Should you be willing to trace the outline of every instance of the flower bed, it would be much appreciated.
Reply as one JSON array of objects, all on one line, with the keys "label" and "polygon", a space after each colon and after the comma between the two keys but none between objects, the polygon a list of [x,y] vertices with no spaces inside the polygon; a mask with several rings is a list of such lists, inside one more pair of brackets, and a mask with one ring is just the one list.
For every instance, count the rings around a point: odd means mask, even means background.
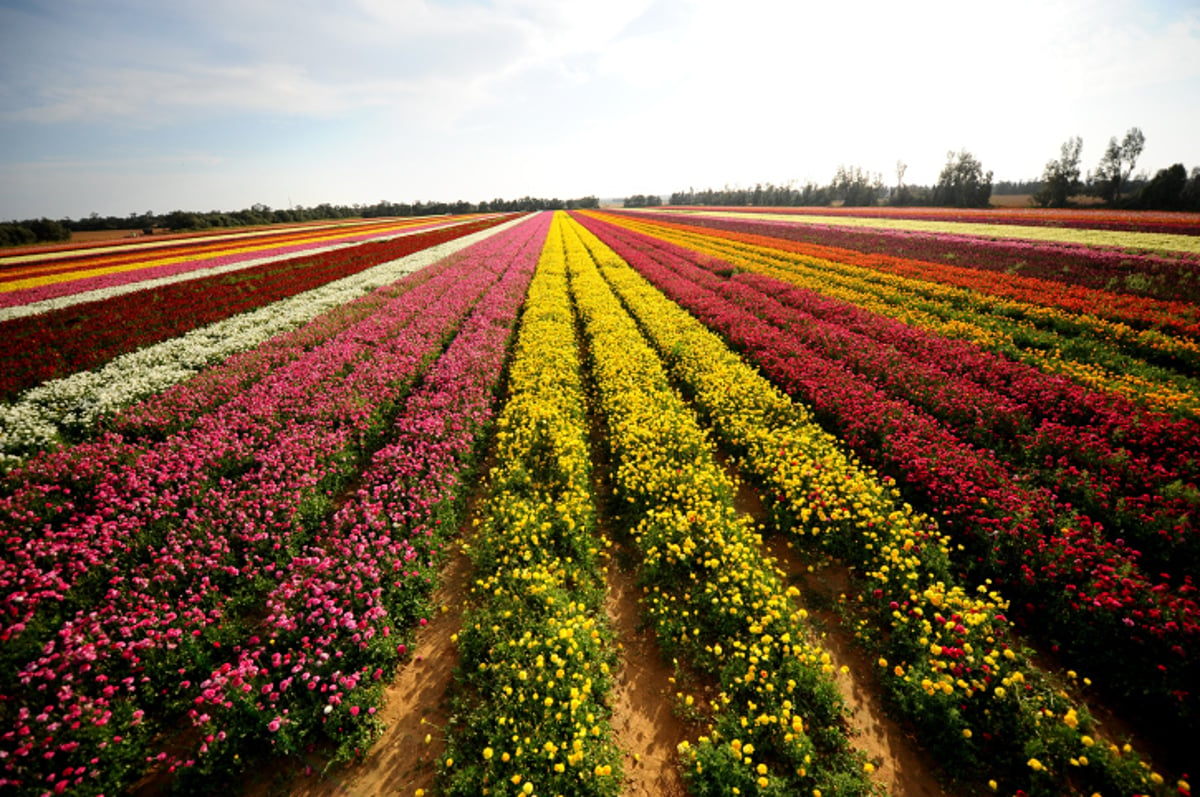
[{"label": "flower bed", "polygon": [[[966,444],[907,402],[892,399],[849,372],[842,364],[819,357],[791,333],[775,327],[733,303],[664,267],[605,228],[590,222],[616,251],[664,292],[726,338],[786,392],[810,404],[818,420],[865,460],[894,476],[908,495],[936,512],[944,527],[965,550],[955,564],[973,580],[996,577],[1017,603],[1019,617],[1051,633],[1080,665],[1105,677],[1111,690],[1131,698],[1151,695],[1162,710],[1195,718],[1196,665],[1190,640],[1200,631],[1194,587],[1186,583],[1177,588],[1142,571],[1128,546],[1097,534],[1090,520],[1058,504],[1050,492],[1023,484],[988,452]],[[696,272],[696,267],[680,257],[671,263],[683,273]]]},{"label": "flower bed", "polygon": [[196,328],[320,286],[431,246],[499,223],[503,219],[495,218],[380,242],[371,242],[314,256],[306,254],[229,273],[123,294],[33,316],[0,321],[0,338],[6,342],[0,360],[0,399],[12,399],[20,392],[45,381],[95,367],[124,353],[174,337]]},{"label": "flower bed", "polygon": [[[1013,642],[1003,599],[984,585],[972,592],[955,583],[947,546],[934,521],[901,503],[890,479],[882,479],[843,453],[836,439],[819,428],[811,416],[740,359],[716,336],[620,261],[604,258],[602,273],[651,340],[671,373],[712,425],[722,442],[738,453],[741,469],[759,484],[773,510],[776,526],[792,535],[799,544],[833,554],[863,573],[857,599],[870,620],[859,627],[862,640],[879,657],[879,678],[901,717],[921,729],[921,740],[955,778],[1002,783],[1004,789],[1051,796],[1076,791],[1127,794],[1153,790],[1150,774],[1136,756],[1094,741],[1097,733],[1086,708],[1068,700],[1048,674],[1036,668]],[[1043,764],[1036,772],[1026,764],[1031,757]]]},{"label": "flower bed", "polygon": [[[5,595],[5,657],[19,673],[3,707],[6,779],[28,785],[32,781],[118,783],[146,749],[146,726],[167,727],[189,707],[179,683],[199,683],[254,632],[256,611],[289,561],[309,543],[339,491],[382,437],[410,387],[455,333],[474,304],[509,264],[501,253],[522,235],[520,227],[481,246],[476,259],[466,258],[281,369],[178,434],[142,447],[110,436],[90,448],[108,446],[119,467],[86,469],[72,481],[71,450],[35,461],[39,482],[27,467],[8,476],[15,489],[7,507],[14,534],[7,540],[24,565],[13,571],[12,579],[44,579],[37,589],[11,585]],[[57,684],[55,700],[30,729],[28,715],[46,703],[45,693]],[[64,500],[43,506],[36,502],[46,489]],[[53,638],[39,653],[21,661],[31,646]]]},{"label": "flower bed", "polygon": [[645,613],[664,650],[718,681],[720,694],[710,702],[711,732],[681,749],[690,783],[697,793],[725,793],[733,787],[746,794],[870,793],[870,765],[850,746],[843,703],[832,680],[828,654],[810,642],[811,631],[761,548],[761,539],[752,523],[733,508],[732,489],[694,415],[670,387],[662,365],[605,284],[577,226],[565,243],[573,296],[579,311],[615,468],[615,491],[640,555]]},{"label": "flower bed", "polygon": [[446,794],[530,794],[620,795],[622,782],[620,757],[608,719],[616,654],[604,610],[604,581],[592,488],[587,416],[562,253],[561,220],[555,219],[529,293],[510,373],[508,401],[497,423],[495,455],[488,491],[469,549],[475,571],[471,603],[457,641],[460,649],[459,684],[440,775]]}]

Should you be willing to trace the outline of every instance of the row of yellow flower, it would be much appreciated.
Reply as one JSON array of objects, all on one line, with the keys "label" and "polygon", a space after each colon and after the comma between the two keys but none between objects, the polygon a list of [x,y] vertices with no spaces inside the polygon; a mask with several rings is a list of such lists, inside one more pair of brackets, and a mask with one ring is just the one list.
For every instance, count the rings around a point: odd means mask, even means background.
[{"label": "row of yellow flower", "polygon": [[770,501],[777,526],[809,545],[836,556],[863,574],[858,602],[867,618],[860,622],[859,637],[879,655],[879,679],[906,720],[918,726],[928,747],[938,753],[951,774],[968,780],[988,776],[995,788],[1024,789],[1031,794],[1064,794],[1072,791],[1132,794],[1153,791],[1162,780],[1133,754],[1110,743],[1097,743],[1095,727],[1085,707],[1072,701],[1054,679],[1031,664],[1025,652],[1011,645],[1004,600],[984,585],[972,593],[953,583],[945,537],[937,533],[936,522],[901,503],[892,482],[858,463],[812,420],[808,413],[741,360],[722,340],[658,291],[594,239],[588,243],[602,266],[602,273],[722,441],[739,455],[741,468],[760,485]]},{"label": "row of yellow flower", "polygon": [[874,767],[852,748],[846,736],[845,707],[832,679],[829,655],[811,643],[804,612],[796,608],[773,565],[762,553],[762,539],[753,523],[734,509],[732,483],[715,460],[712,445],[685,402],[673,392],[660,362],[601,277],[592,256],[616,257],[574,223],[566,241],[571,287],[589,348],[598,405],[607,425],[607,441],[613,455],[616,495],[642,560],[645,611],[663,649],[716,680],[720,694],[709,702],[711,732],[680,748],[692,789],[701,794],[867,794],[873,790],[869,774]]},{"label": "row of yellow flower", "polygon": [[859,266],[818,259],[765,247],[605,214],[604,220],[700,252],[720,257],[738,266],[852,303],[864,309],[953,339],[965,339],[989,350],[1005,352],[1047,372],[1062,374],[1089,387],[1121,393],[1154,409],[1200,414],[1200,382],[1178,371],[1146,362],[1147,354],[1158,354],[1183,363],[1185,372],[1200,362],[1200,344],[1191,339],[1143,330],[1090,315],[1072,314],[1058,308],[1033,305],[938,283],[892,275]]},{"label": "row of yellow flower", "polygon": [[476,571],[472,601],[457,639],[461,655],[459,684],[441,776],[446,793],[460,795],[617,795],[622,785],[620,757],[608,719],[615,646],[603,611],[604,585],[592,492],[586,409],[564,267],[561,224],[553,224],[528,295],[510,375],[510,395],[495,428],[496,463],[469,552]]}]

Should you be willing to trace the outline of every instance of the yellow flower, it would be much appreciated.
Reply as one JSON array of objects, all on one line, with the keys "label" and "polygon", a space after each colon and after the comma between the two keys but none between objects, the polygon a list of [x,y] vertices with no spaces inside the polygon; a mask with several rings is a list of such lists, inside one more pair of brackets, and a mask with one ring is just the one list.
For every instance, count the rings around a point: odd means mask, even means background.
[{"label": "yellow flower", "polygon": [[1029,767],[1035,771],[1043,771],[1044,767],[1040,761],[1036,758],[1032,758],[1027,762]]},{"label": "yellow flower", "polygon": [[483,756],[485,760],[489,760],[493,757],[494,753],[493,749],[490,747],[486,747],[483,752]]}]

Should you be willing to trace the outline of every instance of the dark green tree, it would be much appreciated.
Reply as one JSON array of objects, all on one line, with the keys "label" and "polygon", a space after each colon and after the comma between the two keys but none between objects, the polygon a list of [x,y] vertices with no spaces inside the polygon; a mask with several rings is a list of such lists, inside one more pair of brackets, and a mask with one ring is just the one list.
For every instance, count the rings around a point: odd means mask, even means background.
[{"label": "dark green tree", "polygon": [[875,205],[882,190],[883,184],[881,175],[868,172],[857,166],[848,168],[839,166],[831,185],[832,196],[835,200],[840,199],[844,206],[866,206]]},{"label": "dark green tree", "polygon": [[964,149],[957,153],[949,152],[947,162],[932,193],[932,204],[941,206],[962,207],[989,207],[993,174],[990,170],[985,173],[980,162],[968,150]]},{"label": "dark green tree", "polygon": [[1095,193],[1109,203],[1115,203],[1120,201],[1123,187],[1128,180],[1144,147],[1146,137],[1138,127],[1132,127],[1119,144],[1116,137],[1112,137],[1098,166],[1093,179]]},{"label": "dark green tree", "polygon": [[1159,170],[1152,180],[1131,197],[1128,204],[1133,207],[1141,209],[1166,210],[1187,210],[1187,198],[1185,194],[1188,187],[1189,178],[1186,168],[1179,162],[1168,168]]},{"label": "dark green tree", "polygon": [[1066,206],[1070,197],[1079,191],[1082,186],[1080,179],[1080,157],[1082,145],[1082,137],[1074,136],[1061,145],[1060,159],[1048,161],[1042,176],[1043,187],[1033,195],[1033,202],[1042,207],[1062,208]]}]

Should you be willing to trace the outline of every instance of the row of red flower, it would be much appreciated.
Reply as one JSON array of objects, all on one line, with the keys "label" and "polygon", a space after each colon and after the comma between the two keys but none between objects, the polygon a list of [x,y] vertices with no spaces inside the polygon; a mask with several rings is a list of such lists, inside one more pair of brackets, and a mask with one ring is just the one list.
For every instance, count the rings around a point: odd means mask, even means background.
[{"label": "row of red flower", "polygon": [[[710,270],[694,274],[697,282],[791,333],[820,356],[838,361],[891,396],[914,403],[966,441],[997,452],[1024,476],[1048,487],[1139,548],[1155,569],[1173,568],[1179,574],[1197,576],[1196,562],[1200,560],[1200,536],[1194,519],[1200,512],[1200,492],[1193,487],[1200,478],[1200,424],[1144,410],[1117,396],[1106,396],[959,341],[949,340],[857,308],[850,303],[780,283],[763,275],[742,272],[727,281]],[[649,245],[661,249],[670,245],[657,241]]]},{"label": "row of red flower", "polygon": [[1191,651],[1200,632],[1200,613],[1189,581],[1176,588],[1151,578],[1139,568],[1136,554],[1119,541],[1107,540],[1087,517],[1073,513],[1048,490],[1030,485],[989,452],[965,442],[928,413],[881,390],[836,361],[824,357],[804,343],[793,329],[777,327],[697,282],[703,273],[685,250],[649,243],[646,238],[589,218],[583,222],[659,288],[729,340],[783,389],[812,406],[822,424],[840,436],[859,456],[896,478],[914,502],[933,508],[966,551],[959,564],[975,580],[995,576],[1020,600],[1025,620],[1062,642],[1064,653],[1113,678],[1119,690],[1131,697],[1148,693],[1194,715],[1198,696],[1192,692],[1200,670]]},{"label": "row of red flower", "polygon": [[[144,768],[150,730],[161,730],[195,706],[219,710],[232,724],[215,731],[214,740],[270,735],[291,721],[283,710],[252,733],[239,728],[260,718],[283,693],[278,684],[260,693],[264,707],[249,697],[249,682],[223,678],[246,663],[243,653],[272,633],[297,631],[291,669],[304,661],[325,680],[296,684],[300,706],[333,705],[361,682],[361,670],[340,667],[347,646],[365,641],[357,619],[349,629],[355,605],[325,598],[317,552],[336,556],[335,540],[364,530],[348,516],[319,532],[336,495],[384,433],[406,393],[488,288],[516,261],[539,231],[526,225],[483,244],[435,277],[388,301],[373,315],[303,355],[163,442],[138,443],[110,435],[83,449],[48,455],[8,475],[7,524],[13,549],[49,536],[50,540],[6,588],[9,612],[24,613],[20,580],[40,571],[51,582],[56,570],[80,561],[69,584],[52,584],[27,630],[9,622],[5,671],[20,671],[16,683],[6,683],[0,709],[3,779],[36,793],[61,784],[87,792],[115,788]],[[57,483],[44,477],[110,445],[109,468],[95,469],[89,495],[62,497],[83,504],[37,507],[37,496]],[[273,595],[271,622],[255,619],[264,600]],[[370,571],[342,566],[351,585]],[[193,721],[211,731],[212,718],[196,714]],[[289,597],[298,583],[313,591]],[[39,652],[27,660],[18,660],[35,644]],[[219,693],[237,689],[238,703]],[[305,614],[292,619],[295,599]],[[65,614],[65,622],[37,622]],[[361,512],[374,514],[370,500]]]},{"label": "row of red flower", "polygon": [[503,218],[494,218],[310,256],[303,256],[266,264],[233,273],[186,281],[30,316],[0,321],[0,400],[8,399],[39,383],[97,366],[123,353],[182,334],[197,327],[282,299],[443,242],[452,240],[503,222]]},{"label": "row of red flower", "polygon": [[[675,216],[653,215],[654,223],[669,226],[702,228],[710,235],[953,286],[1034,305],[1060,309],[1069,313],[1095,316],[1138,329],[1156,329],[1173,334],[1200,336],[1200,312],[1194,300],[1200,298],[1195,277],[1200,268],[1200,258],[1173,260],[1149,255],[1048,243],[884,230],[864,230],[763,221],[689,216],[684,225]],[[1147,275],[1137,283],[1162,287],[1143,296],[1125,291],[1112,279],[1132,274]],[[645,218],[651,214],[641,213],[630,218]]]}]

